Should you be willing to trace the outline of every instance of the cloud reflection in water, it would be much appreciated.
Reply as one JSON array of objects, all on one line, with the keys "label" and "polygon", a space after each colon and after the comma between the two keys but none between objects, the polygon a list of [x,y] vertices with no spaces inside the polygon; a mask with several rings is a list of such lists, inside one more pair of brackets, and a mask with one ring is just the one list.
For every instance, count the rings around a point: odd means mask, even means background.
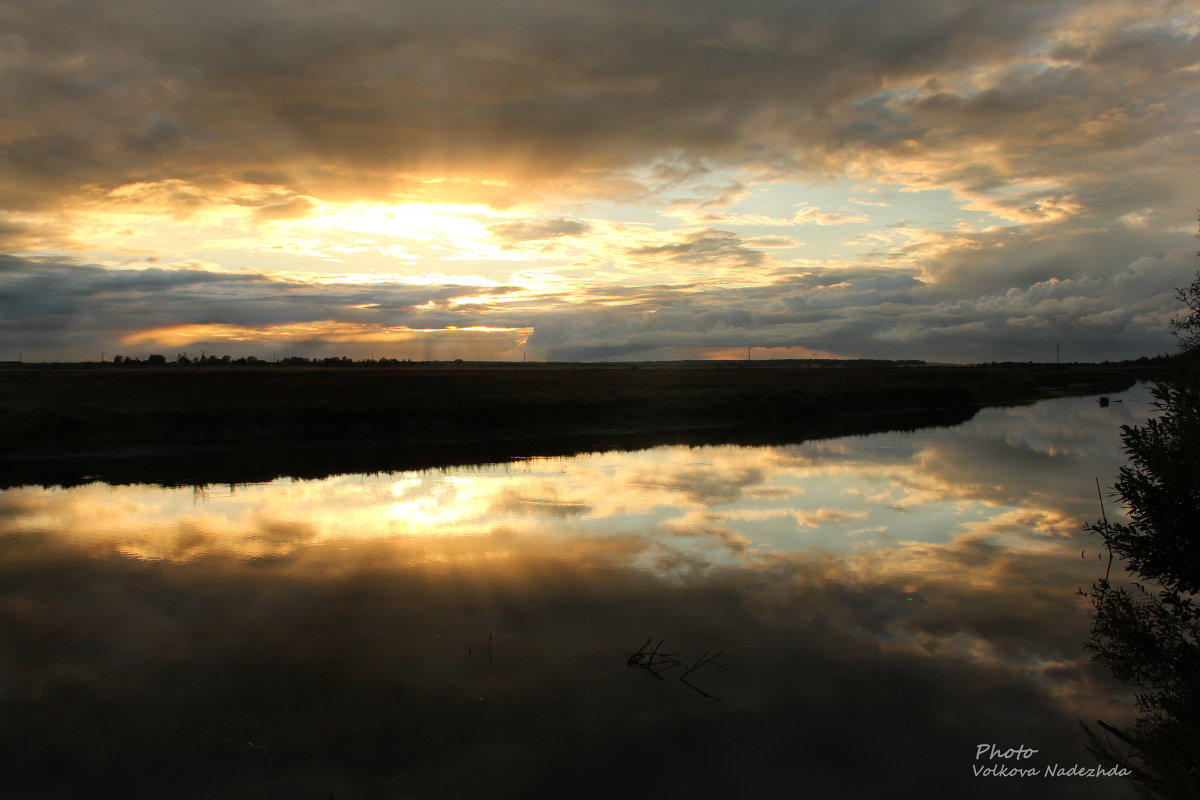
[{"label": "cloud reflection in water", "polygon": [[[280,796],[496,796],[518,792],[605,797],[638,789],[703,796],[804,791],[819,796],[926,796],[934,785],[966,797],[1010,797],[1013,784],[971,777],[975,744],[1038,747],[1048,763],[1087,762],[1074,718],[1112,717],[1109,689],[1081,649],[1090,615],[1075,590],[1096,578],[1095,545],[1080,529],[1096,512],[1093,478],[1110,479],[1121,459],[1117,427],[1145,410],[1131,401],[1100,410],[1094,400],[1074,399],[984,412],[962,427],[773,447],[672,447],[485,466],[193,490],[95,484],[67,490],[20,489],[0,494],[0,612],[8,644],[0,658],[0,745],[12,785],[70,796],[100,784],[142,794]],[[690,662],[706,651],[725,651],[721,704],[625,667],[626,658],[653,635]],[[1019,786],[1022,795],[1059,797],[1119,795],[1119,783],[1042,781]]]}]

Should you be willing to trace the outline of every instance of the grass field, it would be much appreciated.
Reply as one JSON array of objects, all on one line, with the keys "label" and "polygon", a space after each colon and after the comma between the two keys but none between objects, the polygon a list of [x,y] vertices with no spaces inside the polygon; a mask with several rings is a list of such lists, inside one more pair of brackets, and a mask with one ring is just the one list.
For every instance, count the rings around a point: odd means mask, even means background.
[{"label": "grass field", "polygon": [[492,449],[500,441],[672,436],[698,431],[790,436],[870,419],[869,429],[912,414],[1028,401],[1055,395],[1118,391],[1149,375],[1145,365],[869,366],[824,367],[783,362],[665,363],[631,365],[416,364],[384,367],[361,365],[337,367],[209,366],[18,365],[0,369],[0,447],[8,474],[41,460],[169,457],[200,452],[255,453],[284,449],[360,446],[407,451]]}]

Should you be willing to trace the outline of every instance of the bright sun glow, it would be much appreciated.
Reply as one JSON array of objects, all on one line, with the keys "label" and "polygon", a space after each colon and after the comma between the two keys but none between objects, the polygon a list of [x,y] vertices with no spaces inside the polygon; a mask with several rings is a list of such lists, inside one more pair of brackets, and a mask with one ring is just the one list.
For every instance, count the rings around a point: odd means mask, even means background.
[{"label": "bright sun glow", "polygon": [[425,241],[446,240],[457,242],[484,242],[488,236],[486,224],[480,220],[500,216],[486,206],[470,205],[418,204],[397,205],[351,204],[344,205],[322,204],[312,216],[299,221],[284,223],[282,227],[293,225],[310,232],[314,230],[354,232]]},{"label": "bright sun glow", "polygon": [[[897,14],[895,3],[869,2],[847,19],[835,4],[722,4],[697,17],[685,3],[668,3],[633,26],[607,27],[604,1],[577,15],[538,1],[494,25],[484,4],[465,16],[457,4],[354,3],[355,14],[334,14],[331,4],[252,4],[256,35],[246,37],[247,18],[186,2],[122,26],[123,4],[67,1],[74,25],[56,28],[35,14],[7,21],[2,86],[21,101],[0,125],[0,148],[13,155],[0,195],[0,293],[5,335],[0,360],[87,360],[115,349],[176,347],[262,358],[282,349],[301,357],[590,361],[823,356],[971,363],[1046,359],[1119,360],[1172,350],[1173,287],[1189,283],[1194,266],[1194,133],[1200,114],[1195,37],[1200,15],[1179,3],[1102,0],[996,5],[996,15],[961,15],[969,0],[931,2],[929,13]],[[533,329],[527,355],[512,336],[463,344],[464,329]],[[205,45],[189,51],[188,35],[239,44],[237,57]],[[408,344],[403,331],[431,331]]]},{"label": "bright sun glow", "polygon": [[484,205],[472,204],[431,204],[427,203],[389,204],[359,203],[342,204],[317,202],[309,212],[299,217],[272,220],[261,223],[259,238],[270,249],[336,261],[362,255],[372,258],[385,257],[384,263],[405,262],[409,265],[481,260],[492,262],[528,261],[529,256],[495,240],[491,225],[520,218],[498,212]]}]

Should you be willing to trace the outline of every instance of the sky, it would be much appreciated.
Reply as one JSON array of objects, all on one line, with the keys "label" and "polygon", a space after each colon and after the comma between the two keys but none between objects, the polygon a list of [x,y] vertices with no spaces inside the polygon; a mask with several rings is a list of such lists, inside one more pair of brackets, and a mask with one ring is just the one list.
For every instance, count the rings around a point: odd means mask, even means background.
[{"label": "sky", "polygon": [[1123,359],[1174,351],[1169,322],[1183,310],[1173,292],[1195,276],[1200,176],[1200,14],[1190,2],[1089,0],[639,0],[249,2],[8,0],[0,8],[0,360],[89,360],[176,354],[491,360],[630,360],[695,358],[872,357],[957,362]]}]

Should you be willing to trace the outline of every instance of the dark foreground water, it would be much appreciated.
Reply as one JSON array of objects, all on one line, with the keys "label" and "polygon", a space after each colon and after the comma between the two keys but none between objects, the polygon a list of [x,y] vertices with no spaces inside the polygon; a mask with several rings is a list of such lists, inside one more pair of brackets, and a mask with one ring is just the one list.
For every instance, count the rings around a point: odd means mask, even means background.
[{"label": "dark foreground water", "polygon": [[[95,484],[64,490],[28,488],[0,492],[0,794],[19,797],[416,798],[467,797],[1121,797],[1128,789],[1117,777],[1045,777],[1047,767],[1093,767],[1078,721],[1125,720],[1121,693],[1084,653],[1090,609],[1076,591],[1104,573],[1097,545],[1080,527],[1100,515],[1095,480],[1108,487],[1122,461],[1118,426],[1147,416],[1146,390],[1136,389],[1105,409],[1090,397],[984,411],[960,427],[767,447],[677,447],[440,470],[188,489]],[[976,775],[989,766],[1038,771],[1025,777]]]}]

